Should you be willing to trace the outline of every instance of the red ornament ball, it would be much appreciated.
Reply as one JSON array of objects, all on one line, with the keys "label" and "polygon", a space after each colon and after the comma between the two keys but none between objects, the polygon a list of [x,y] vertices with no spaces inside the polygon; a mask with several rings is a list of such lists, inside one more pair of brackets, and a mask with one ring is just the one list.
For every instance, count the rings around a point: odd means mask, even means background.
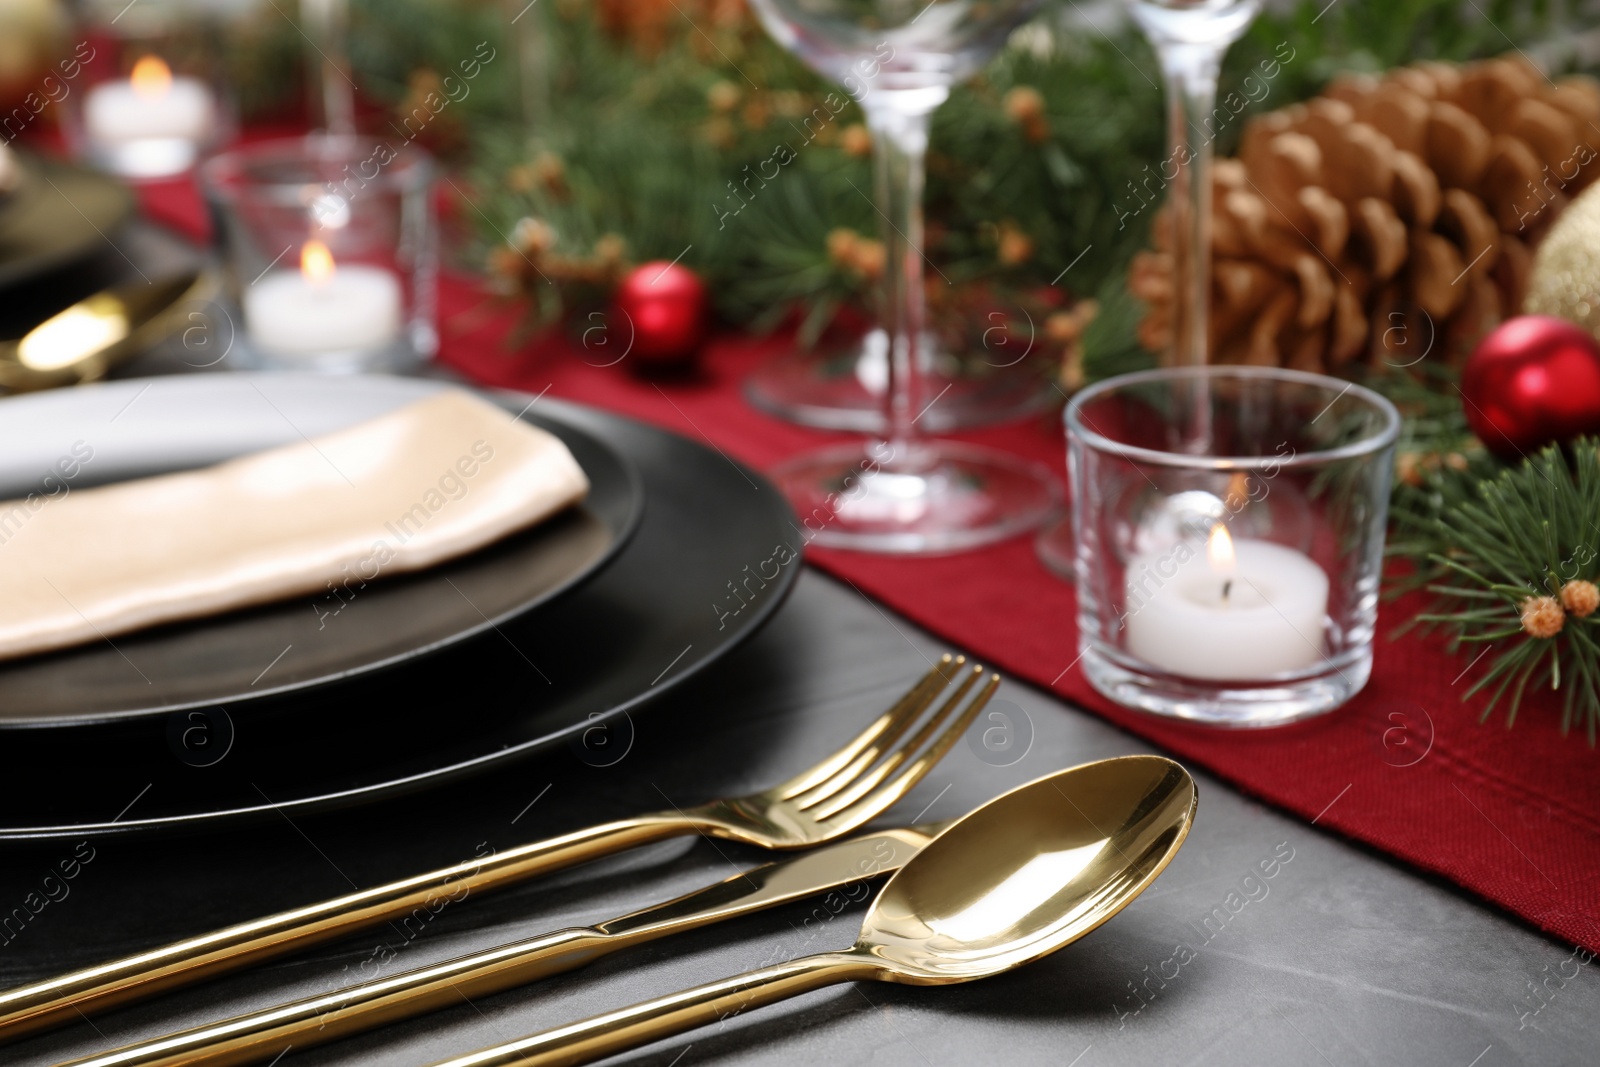
[{"label": "red ornament ball", "polygon": [[1493,454],[1512,462],[1549,443],[1568,441],[1583,434],[1600,434],[1600,343],[1586,330],[1565,320],[1530,314],[1506,320],[1480,342],[1464,368],[1461,384],[1465,414],[1472,430]]},{"label": "red ornament ball", "polygon": [[631,326],[632,343],[628,355],[639,363],[654,367],[681,367],[694,359],[705,337],[708,301],[707,287],[691,268],[664,261],[643,263],[628,273],[617,288],[612,301],[618,316]]}]

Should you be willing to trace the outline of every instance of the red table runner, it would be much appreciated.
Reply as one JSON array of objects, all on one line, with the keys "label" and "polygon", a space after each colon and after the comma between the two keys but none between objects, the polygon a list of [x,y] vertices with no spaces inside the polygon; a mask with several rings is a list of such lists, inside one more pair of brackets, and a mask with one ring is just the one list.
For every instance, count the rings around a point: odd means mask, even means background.
[{"label": "red table runner", "polygon": [[[1043,570],[1026,538],[983,550],[943,557],[905,559],[809,548],[807,560],[1008,675],[1030,681],[1227,780],[1249,794],[1455,882],[1566,941],[1600,952],[1600,756],[1581,736],[1561,737],[1553,699],[1530,697],[1510,734],[1502,717],[1480,725],[1477,703],[1462,704],[1461,695],[1484,667],[1448,654],[1438,639],[1388,637],[1416,605],[1384,605],[1372,679],[1362,694],[1336,713],[1305,723],[1258,732],[1203,728],[1121,708],[1096,694],[1077,667],[1074,589]],[[671,382],[635,378],[624,365],[606,368],[559,336],[512,352],[504,342],[515,312],[497,305],[470,279],[445,278],[441,294],[442,362],[484,384],[567,398],[630,415],[707,443],[759,469],[836,437],[770,419],[745,403],[738,390],[744,374],[783,343],[728,336],[711,342],[695,379]],[[1045,462],[1064,479],[1064,442],[1058,418],[1053,417],[961,436]],[[148,212],[195,233],[205,225],[190,187],[168,185],[144,190]]]}]

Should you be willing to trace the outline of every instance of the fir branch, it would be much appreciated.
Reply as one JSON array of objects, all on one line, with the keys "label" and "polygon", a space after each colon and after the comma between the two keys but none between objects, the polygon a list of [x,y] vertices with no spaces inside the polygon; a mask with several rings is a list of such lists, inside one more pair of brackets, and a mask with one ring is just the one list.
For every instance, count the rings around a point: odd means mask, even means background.
[{"label": "fir branch", "polygon": [[[1417,569],[1403,587],[1425,589],[1433,603],[1415,621],[1445,629],[1453,650],[1465,645],[1491,645],[1489,669],[1464,693],[1464,700],[1488,691],[1482,715],[1486,719],[1505,701],[1507,724],[1513,724],[1530,687],[1561,694],[1563,734],[1580,722],[1592,747],[1600,730],[1600,616],[1563,607],[1569,585],[1596,581],[1600,536],[1600,440],[1585,437],[1564,448],[1552,445],[1515,467],[1484,477],[1440,465],[1418,485],[1395,495],[1395,521],[1412,536],[1391,547],[1391,553],[1411,559]],[[1523,617],[1531,599],[1554,597],[1560,630],[1541,637]]]}]

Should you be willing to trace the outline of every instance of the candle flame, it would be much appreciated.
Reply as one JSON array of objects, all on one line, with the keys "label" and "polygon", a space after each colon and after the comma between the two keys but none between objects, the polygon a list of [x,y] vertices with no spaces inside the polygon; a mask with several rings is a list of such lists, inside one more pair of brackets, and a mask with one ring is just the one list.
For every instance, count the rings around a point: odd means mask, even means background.
[{"label": "candle flame", "polygon": [[301,268],[303,276],[312,283],[318,283],[332,276],[335,270],[335,263],[329,248],[322,242],[312,239],[304,244],[301,255]]},{"label": "candle flame", "polygon": [[1232,539],[1227,530],[1221,523],[1214,525],[1207,540],[1207,556],[1213,571],[1219,574],[1231,575],[1235,568],[1236,558]]},{"label": "candle flame", "polygon": [[147,55],[140,58],[133,66],[130,77],[131,83],[136,93],[140,96],[148,99],[159,98],[167,93],[172,83],[172,74],[168,65],[157,56]]}]

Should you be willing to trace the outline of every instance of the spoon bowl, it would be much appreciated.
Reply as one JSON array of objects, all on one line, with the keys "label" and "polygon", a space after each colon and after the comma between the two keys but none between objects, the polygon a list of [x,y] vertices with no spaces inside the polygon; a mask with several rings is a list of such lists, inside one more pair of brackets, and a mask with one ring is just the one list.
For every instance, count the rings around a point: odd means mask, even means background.
[{"label": "spoon bowl", "polygon": [[1033,781],[996,798],[950,826],[884,886],[866,917],[854,953],[874,962],[877,979],[922,985],[962,982],[993,975],[1036,960],[1091,932],[1125,907],[1167,866],[1189,831],[1198,799],[1194,780],[1181,765],[1159,756],[1131,756],[1083,765]]}]

